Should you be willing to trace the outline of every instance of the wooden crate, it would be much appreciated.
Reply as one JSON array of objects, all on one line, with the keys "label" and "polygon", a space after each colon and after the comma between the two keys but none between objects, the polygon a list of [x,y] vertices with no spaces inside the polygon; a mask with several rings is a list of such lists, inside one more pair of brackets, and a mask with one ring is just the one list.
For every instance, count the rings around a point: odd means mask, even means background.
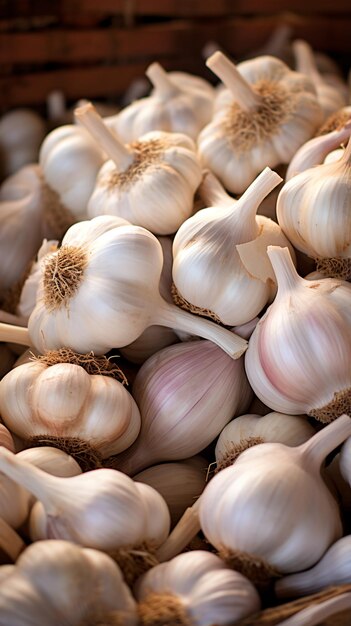
[{"label": "wooden crate", "polygon": [[142,76],[148,64],[157,58],[168,69],[188,70],[212,78],[204,63],[201,53],[204,45],[212,39],[236,59],[242,58],[253,49],[263,45],[278,24],[290,24],[294,36],[306,39],[315,49],[327,52],[341,62],[346,70],[351,54],[351,4],[343,0],[312,2],[293,0],[289,2],[244,0],[0,0],[0,110],[23,105],[38,105],[44,102],[49,92],[54,89],[61,89],[69,102],[81,97],[117,99],[134,78]]}]

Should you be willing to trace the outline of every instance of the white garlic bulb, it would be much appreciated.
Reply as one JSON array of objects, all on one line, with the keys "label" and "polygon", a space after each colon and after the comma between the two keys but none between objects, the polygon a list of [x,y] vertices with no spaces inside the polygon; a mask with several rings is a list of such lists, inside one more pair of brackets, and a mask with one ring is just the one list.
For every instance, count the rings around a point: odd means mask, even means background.
[{"label": "white garlic bulb", "polygon": [[1,580],[0,599],[0,626],[63,626],[63,622],[72,626],[79,626],[83,624],[123,624],[123,626],[138,626],[139,622],[135,602],[129,589],[125,583],[118,567],[109,556],[92,549],[84,549],[69,541],[40,541],[28,547],[19,558],[15,566],[6,568],[5,577]]},{"label": "white garlic bulb", "polygon": [[234,193],[242,193],[265,166],[274,167],[281,163],[288,163],[298,148],[311,137],[322,121],[320,108],[318,104],[313,85],[309,78],[292,71],[281,61],[273,57],[266,56],[243,62],[236,67],[223,53],[217,52],[206,63],[217,76],[218,75],[228,88],[218,96],[214,118],[200,133],[198,141],[201,161],[215,173],[227,189]]},{"label": "white garlic bulb", "polygon": [[216,444],[215,453],[217,469],[221,470],[228,466],[233,464],[241,453],[248,448],[263,443],[280,443],[294,447],[302,444],[315,434],[315,430],[307,421],[305,417],[301,416],[294,416],[274,412],[261,416],[250,414],[246,414],[236,418],[227,424],[221,433]]},{"label": "white garlic bulb", "polygon": [[76,118],[83,124],[111,159],[104,164],[99,172],[94,190],[88,204],[88,214],[91,218],[100,215],[115,215],[125,219],[132,223],[146,228],[155,234],[164,235],[174,233],[179,227],[192,213],[195,192],[201,180],[201,169],[195,153],[195,145],[190,138],[183,134],[169,133],[154,131],[141,136],[139,140],[125,146],[105,125],[90,103],[75,110]]},{"label": "white garlic bulb", "polygon": [[50,253],[57,251],[58,247],[58,240],[46,240],[45,238],[42,244],[38,251],[37,256],[30,269],[29,274],[24,283],[21,291],[16,311],[19,316],[27,320],[35,307],[41,272],[40,266],[43,259]]},{"label": "white garlic bulb", "polygon": [[3,173],[4,177],[14,174],[21,168],[28,164],[37,162],[40,144],[44,138],[46,130],[44,120],[36,113],[29,109],[15,109],[3,115],[0,121],[0,160],[2,164]]},{"label": "white garlic bulb", "polygon": [[223,324],[232,326],[246,323],[255,317],[274,295],[276,288],[274,274],[266,252],[268,245],[275,244],[283,246],[288,245],[293,253],[292,247],[276,223],[265,217],[256,215],[259,204],[282,179],[267,167],[250,186],[239,200],[234,202],[223,192],[216,205],[199,211],[182,225],[176,234],[173,244],[173,279],[180,296],[196,308],[211,312]]},{"label": "white garlic bulb", "polygon": [[71,125],[66,125],[58,128],[47,135],[40,149],[39,162],[47,185],[59,195],[62,205],[72,213],[76,220],[87,218],[87,203],[93,191],[98,172],[105,160],[105,156],[84,128]]},{"label": "white garlic bulb", "polygon": [[199,501],[199,517],[202,529],[206,537],[235,568],[248,573],[253,578],[257,579],[295,572],[313,566],[321,557],[327,548],[342,536],[342,526],[338,506],[321,478],[320,467],[326,456],[351,434],[351,418],[343,415],[303,444],[295,448],[276,443],[266,443],[255,446],[242,453],[234,464],[218,473],[206,487]]},{"label": "white garlic bulb", "polygon": [[[162,248],[155,236],[141,227],[131,225],[121,218],[110,216],[99,216],[91,220],[73,225],[67,232],[58,251],[46,257],[36,306],[30,317],[28,327],[32,343],[42,352],[49,349],[56,349],[66,346],[83,355],[91,350],[96,354],[103,354],[113,347],[122,347],[131,343],[149,326],[158,324],[203,336],[216,342],[234,358],[238,358],[246,349],[248,343],[243,339],[209,321],[194,316],[166,302],[159,293],[159,284],[163,261]],[[13,341],[13,337],[17,337],[17,342],[30,341],[24,329],[16,329],[0,325],[0,340]]]},{"label": "white garlic bulb", "polygon": [[34,532],[44,532],[45,536],[41,538],[70,540],[85,546],[103,550],[107,552],[147,543],[153,546],[157,546],[164,542],[169,532],[170,518],[167,506],[160,494],[147,485],[136,483],[126,475],[111,469],[98,469],[73,477],[57,477],[46,473],[42,470],[24,461],[4,448],[0,448],[0,471],[34,495],[38,500],[33,509],[39,518],[39,526],[34,519]]},{"label": "white garlic bulb", "polygon": [[297,71],[303,73],[311,79],[316,89],[318,100],[322,109],[325,119],[331,114],[344,106],[347,102],[344,95],[337,87],[327,83],[319,72],[314,59],[312,48],[306,41],[300,40],[294,40],[292,47],[296,61],[296,67]]},{"label": "white garlic bulb", "polygon": [[133,476],[133,480],[144,483],[152,487],[161,494],[168,506],[171,517],[171,525],[174,526],[188,507],[192,505],[202,492],[206,484],[206,476],[207,464],[206,460],[199,457],[193,457],[193,459],[170,463],[165,463],[153,466]]},{"label": "white garlic bulb", "polygon": [[350,412],[351,364],[351,318],[350,314],[351,286],[347,282],[335,279],[305,280],[297,274],[288,250],[272,246],[267,250],[276,275],[278,286],[277,296],[251,335],[245,361],[247,375],[254,392],[264,403],[275,411],[293,415],[306,414],[328,423],[343,412]]},{"label": "white garlic bulb", "polygon": [[240,574],[229,569],[218,556],[204,551],[196,550],[178,556],[168,562],[156,566],[142,577],[136,586],[136,597],[139,603],[138,608],[143,626],[151,626],[155,624],[176,624],[180,626],[186,626],[190,623],[194,626],[231,625],[260,609],[260,601],[258,593],[252,584]]},{"label": "white garlic bulb", "polygon": [[275,583],[275,592],[279,598],[299,597],[321,591],[327,587],[339,585],[351,582],[351,536],[348,535],[335,542],[325,553],[315,566],[306,571],[302,571],[285,577]]},{"label": "white garlic bulb", "polygon": [[141,430],[138,438],[132,446],[121,455],[115,457],[114,467],[133,475],[137,472],[158,462],[184,459],[200,452],[215,439],[226,423],[236,414],[242,413],[249,405],[252,395],[245,376],[242,359],[236,360],[231,359],[213,343],[208,341],[195,341],[183,343],[168,347],[149,358],[138,371],[133,388],[133,395],[139,407],[141,415]]},{"label": "white garlic bulb", "polygon": [[136,101],[109,120],[109,125],[115,130],[122,141],[128,142],[136,140],[149,131],[158,130],[183,133],[195,140],[201,129],[210,121],[213,110],[213,94],[189,81],[181,86],[169,76],[159,63],[152,63],[145,73],[152,83],[154,88],[150,96]]},{"label": "white garlic bulb", "polygon": [[75,355],[66,350],[56,353],[50,352],[36,360],[19,366],[8,373],[0,382],[0,413],[5,424],[16,434],[32,446],[40,442],[61,448],[88,466],[101,463],[101,459],[123,451],[133,443],[140,431],[140,413],[133,398],[119,380],[122,372],[104,357],[97,359],[90,355]]},{"label": "white garlic bulb", "polygon": [[[351,134],[351,112],[350,114],[350,120],[343,126],[340,129],[332,131],[314,138],[305,143],[296,153],[293,157],[289,165],[286,176],[286,182],[294,176],[310,168],[325,162],[330,162],[330,157],[343,142],[347,142]],[[334,156],[332,160],[337,160]],[[342,152],[338,155],[342,156]]]},{"label": "white garlic bulb", "polygon": [[306,170],[290,179],[283,187],[279,195],[277,203],[277,216],[278,222],[285,234],[296,248],[311,257],[317,258],[320,262],[326,275],[336,275],[334,266],[335,262],[337,266],[337,277],[346,278],[350,275],[351,255],[351,222],[350,218],[351,206],[351,139],[349,139],[347,146],[341,159],[333,163],[318,165]]}]

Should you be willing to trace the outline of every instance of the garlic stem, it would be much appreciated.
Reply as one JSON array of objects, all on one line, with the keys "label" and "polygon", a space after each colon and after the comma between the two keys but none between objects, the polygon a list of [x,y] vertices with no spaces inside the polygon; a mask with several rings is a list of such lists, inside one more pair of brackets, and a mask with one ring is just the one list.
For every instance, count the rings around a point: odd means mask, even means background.
[{"label": "garlic stem", "polygon": [[297,71],[306,75],[310,77],[314,82],[319,83],[323,82],[321,77],[318,71],[315,61],[312,48],[308,43],[302,40],[295,40],[292,45],[296,61],[296,67]]},{"label": "garlic stem", "polygon": [[198,512],[200,497],[193,506],[187,509],[165,542],[159,548],[156,553],[157,558],[161,562],[167,561],[178,555],[185,548],[201,529]]},{"label": "garlic stem", "polygon": [[4,447],[0,447],[0,471],[33,494],[39,500],[43,503],[48,514],[56,511],[59,506],[58,489],[61,490],[62,478],[58,478],[49,474],[29,463],[22,460],[16,455],[12,453]]},{"label": "garlic stem", "polygon": [[232,359],[238,359],[246,351],[248,344],[246,340],[214,323],[202,318],[191,314],[173,305],[169,304],[165,301],[161,299],[155,318],[151,323],[158,325],[169,327],[208,339],[216,344],[228,354]]},{"label": "garlic stem", "polygon": [[288,247],[283,248],[279,246],[273,246],[271,245],[267,247],[267,253],[273,267],[277,282],[278,290],[277,295],[284,294],[294,288],[301,284],[302,279],[298,274],[293,263]]},{"label": "garlic stem", "polygon": [[351,419],[348,415],[343,414],[308,440],[307,442],[299,446],[299,451],[309,467],[314,466],[317,472],[329,453],[351,436]]},{"label": "garlic stem", "polygon": [[207,207],[211,207],[220,206],[224,204],[234,205],[237,201],[229,196],[220,182],[213,173],[209,170],[205,170],[203,176],[201,184],[198,190],[199,195]]},{"label": "garlic stem", "polygon": [[258,207],[266,197],[283,179],[275,172],[268,167],[266,167],[250,185],[240,198],[239,201],[241,210],[243,214],[243,219],[246,223],[250,221],[255,220]]},{"label": "garlic stem", "polygon": [[4,552],[10,557],[13,562],[15,562],[20,554],[26,547],[24,542],[14,529],[13,529],[0,517],[0,549]]},{"label": "garlic stem", "polygon": [[351,165],[351,137],[350,137],[347,144],[343,155],[341,159],[341,161],[345,164]]},{"label": "garlic stem", "polygon": [[151,82],[154,87],[159,91],[161,95],[171,95],[175,93],[180,91],[178,87],[172,82],[167,73],[164,69],[159,63],[155,62],[150,65],[147,69],[145,73]]},{"label": "garlic stem", "polygon": [[248,111],[257,108],[261,102],[260,96],[254,92],[250,84],[245,80],[232,62],[221,52],[217,51],[212,56],[207,59],[206,64],[220,79],[231,92],[235,99],[239,104],[241,108]]},{"label": "garlic stem", "polygon": [[95,108],[90,102],[75,109],[74,113],[78,122],[83,125],[101,147],[114,162],[119,170],[126,170],[133,162],[134,158],[132,152],[121,142],[117,138],[104,123],[102,119],[97,112]]},{"label": "garlic stem", "polygon": [[8,342],[28,346],[32,346],[30,339],[28,329],[29,328],[25,328],[8,324],[2,323],[0,321],[0,342]]}]

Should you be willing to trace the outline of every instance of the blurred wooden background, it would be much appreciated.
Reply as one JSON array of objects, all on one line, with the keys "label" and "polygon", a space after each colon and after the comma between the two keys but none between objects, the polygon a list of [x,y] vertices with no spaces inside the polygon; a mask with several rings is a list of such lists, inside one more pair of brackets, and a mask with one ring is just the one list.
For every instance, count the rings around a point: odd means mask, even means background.
[{"label": "blurred wooden background", "polygon": [[189,70],[212,79],[211,73],[205,66],[201,51],[208,41],[216,42],[235,59],[240,60],[253,50],[263,45],[278,24],[289,24],[294,37],[304,38],[317,50],[326,52],[335,58],[346,71],[350,63],[351,51],[351,1],[327,1],[292,0],[288,2],[271,0],[16,0],[0,0],[0,109],[5,110],[13,106],[42,104],[51,90],[61,88],[69,102],[81,97],[117,99],[134,78],[142,76],[148,64],[157,58],[167,69]]}]

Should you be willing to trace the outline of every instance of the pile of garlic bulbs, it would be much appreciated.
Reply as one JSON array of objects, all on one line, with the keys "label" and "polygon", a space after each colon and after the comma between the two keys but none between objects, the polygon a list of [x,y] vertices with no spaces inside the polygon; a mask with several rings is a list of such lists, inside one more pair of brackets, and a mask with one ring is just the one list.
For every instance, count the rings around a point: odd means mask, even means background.
[{"label": "pile of garlic bulbs", "polygon": [[348,518],[351,507],[351,258],[351,108],[341,76],[321,73],[312,49],[302,40],[290,45],[284,33],[284,57],[296,61],[296,68],[267,53],[235,65],[223,52],[215,51],[205,63],[225,85],[216,90],[206,80],[180,72],[167,72],[156,62],[146,72],[154,90],[115,114],[102,118],[91,103],[83,102],[75,109],[75,124],[68,124],[49,133],[41,144],[38,162],[13,170],[0,189],[0,626],[228,626],[260,623],[261,609],[312,593],[322,593],[314,605],[292,606],[287,620],[273,622],[292,626],[320,624],[323,619],[351,608],[351,587],[341,587],[334,599],[328,587],[351,584],[351,530]]}]

